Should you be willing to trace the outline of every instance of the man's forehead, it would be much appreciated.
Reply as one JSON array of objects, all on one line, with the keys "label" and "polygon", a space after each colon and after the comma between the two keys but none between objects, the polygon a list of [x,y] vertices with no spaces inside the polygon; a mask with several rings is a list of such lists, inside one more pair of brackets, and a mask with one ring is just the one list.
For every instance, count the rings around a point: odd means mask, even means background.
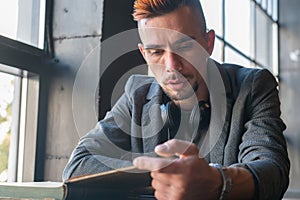
[{"label": "man's forehead", "polygon": [[144,27],[140,27],[139,30],[139,34],[143,43],[145,44],[148,43],[160,43],[164,44],[168,43],[177,44],[189,41],[191,41],[195,40],[195,37],[191,35],[187,35],[171,29],[162,28]]},{"label": "man's forehead", "polygon": [[184,36],[184,37],[173,40],[172,40],[169,38],[153,38],[150,40],[145,39],[143,40],[142,41],[144,45],[144,48],[160,48],[168,46],[175,46],[173,47],[179,46],[187,42],[196,42],[193,38],[188,36]]}]

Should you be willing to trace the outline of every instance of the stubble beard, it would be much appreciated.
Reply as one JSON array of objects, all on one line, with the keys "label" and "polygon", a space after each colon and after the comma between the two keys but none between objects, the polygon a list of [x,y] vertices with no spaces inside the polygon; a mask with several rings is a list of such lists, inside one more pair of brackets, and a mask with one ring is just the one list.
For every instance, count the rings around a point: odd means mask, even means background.
[{"label": "stubble beard", "polygon": [[169,98],[175,101],[181,101],[189,98],[193,96],[194,95],[196,95],[196,92],[199,88],[199,86],[196,82],[194,85],[190,85],[188,86],[188,90],[177,91],[175,92],[169,90],[165,88],[163,88],[164,91]]}]

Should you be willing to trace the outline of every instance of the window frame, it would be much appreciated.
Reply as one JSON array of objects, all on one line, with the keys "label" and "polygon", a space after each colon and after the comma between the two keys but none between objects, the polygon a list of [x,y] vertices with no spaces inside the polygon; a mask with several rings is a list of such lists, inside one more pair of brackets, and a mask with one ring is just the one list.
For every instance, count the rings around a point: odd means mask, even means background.
[{"label": "window frame", "polygon": [[[274,76],[279,80],[279,75],[280,71],[279,60],[279,35],[280,25],[278,19],[279,10],[278,5],[279,4],[277,0],[272,0],[277,2],[277,9],[275,13],[274,8],[274,2],[270,5],[266,3],[266,8],[263,7],[263,1],[251,0],[247,0],[252,4],[250,10],[252,16],[251,18],[251,22],[253,26],[253,29],[251,34],[252,40],[250,45],[252,45],[251,52],[252,55],[250,57],[243,52],[236,46],[230,43],[226,38],[226,15],[226,0],[222,0],[222,17],[221,21],[222,31],[221,35],[216,34],[216,39],[222,44],[221,55],[221,62],[224,62],[226,60],[225,49],[228,48],[235,52],[239,55],[245,59],[250,60],[248,61],[253,65],[248,67],[254,67],[269,68],[267,66],[259,62],[256,57],[256,34],[256,11],[259,10],[272,22],[272,28],[274,31],[274,25],[277,30],[272,32],[274,37],[272,42],[276,42],[274,49],[276,49],[272,52],[273,58],[273,65],[269,67],[272,67],[272,71]],[[269,7],[272,7],[272,12],[268,13]],[[277,14],[277,16],[274,15]]]},{"label": "window frame", "polygon": [[[43,31],[44,37],[44,45],[43,49],[28,44],[23,42],[0,35],[0,63],[8,67],[0,67],[1,72],[21,77],[17,87],[20,98],[16,104],[19,108],[18,113],[14,113],[19,118],[14,120],[19,124],[12,124],[12,129],[18,132],[13,148],[16,158],[10,158],[11,165],[15,169],[9,169],[9,180],[21,182],[26,181],[39,181],[43,180],[44,172],[44,167],[46,128],[46,122],[48,89],[49,69],[54,63],[53,58],[52,20],[53,0],[45,0],[45,27]],[[33,3],[38,0],[32,0]],[[22,134],[20,130],[24,130]]]}]

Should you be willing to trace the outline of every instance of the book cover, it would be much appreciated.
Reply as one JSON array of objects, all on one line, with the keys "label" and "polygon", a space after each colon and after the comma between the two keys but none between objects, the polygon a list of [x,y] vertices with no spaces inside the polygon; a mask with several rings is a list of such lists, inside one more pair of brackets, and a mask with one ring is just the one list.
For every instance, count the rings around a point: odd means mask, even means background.
[{"label": "book cover", "polygon": [[153,196],[153,190],[151,187],[151,178],[149,172],[138,170],[133,167],[126,167],[128,168],[123,168],[100,173],[75,177],[72,178],[64,182],[38,182],[16,183],[0,183],[0,198],[16,198],[20,199],[24,198],[29,199],[38,199],[73,200],[89,200],[122,199],[155,199]]},{"label": "book cover", "polygon": [[82,176],[78,177],[74,177],[70,179],[65,182],[67,191],[66,200],[79,200],[87,199],[91,200],[96,199],[144,199],[153,196],[153,191],[151,187],[151,180],[150,173],[145,171],[138,170],[133,167],[126,167],[128,168],[123,168],[96,174]]},{"label": "book cover", "polygon": [[5,183],[0,183],[0,199],[24,199],[28,200],[29,199],[34,199],[61,200],[65,199],[66,192],[65,184],[62,182],[26,182],[18,183],[14,182],[10,183],[4,182]]}]

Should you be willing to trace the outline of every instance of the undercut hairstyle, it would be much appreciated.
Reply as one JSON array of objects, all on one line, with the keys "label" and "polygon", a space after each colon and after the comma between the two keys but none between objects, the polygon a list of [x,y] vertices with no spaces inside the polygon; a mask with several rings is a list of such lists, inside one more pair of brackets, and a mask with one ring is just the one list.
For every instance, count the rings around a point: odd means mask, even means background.
[{"label": "undercut hairstyle", "polygon": [[198,11],[200,15],[202,23],[202,28],[205,33],[206,31],[206,22],[202,8],[200,1],[201,0],[135,0],[134,5],[134,9],[133,16],[135,21],[139,21],[142,19],[155,17],[163,15],[171,12],[181,7],[187,6],[193,9]]}]

